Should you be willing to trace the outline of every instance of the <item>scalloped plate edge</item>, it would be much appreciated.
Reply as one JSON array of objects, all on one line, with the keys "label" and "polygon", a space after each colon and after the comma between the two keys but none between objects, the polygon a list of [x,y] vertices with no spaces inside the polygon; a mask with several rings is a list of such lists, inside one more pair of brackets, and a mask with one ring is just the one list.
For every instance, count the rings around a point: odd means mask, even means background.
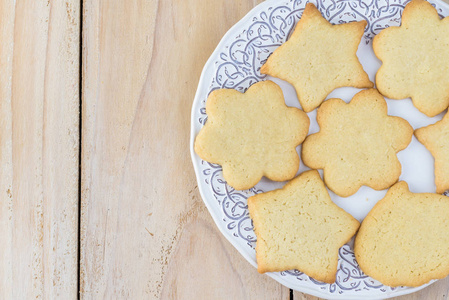
[{"label": "scalloped plate edge", "polygon": [[[257,268],[255,261],[245,252],[241,249],[239,245],[228,232],[224,230],[218,217],[214,212],[215,211],[206,200],[206,192],[204,186],[199,184],[201,177],[200,171],[198,166],[202,161],[196,154],[194,150],[194,142],[197,132],[195,126],[195,107],[201,100],[202,91],[205,87],[206,78],[214,77],[211,71],[211,67],[218,56],[220,50],[228,38],[238,30],[241,24],[248,20],[257,12],[268,6],[277,2],[277,0],[266,0],[253,8],[242,18],[229,29],[224,35],[206,62],[202,70],[192,106],[191,114],[190,151],[192,162],[194,168],[199,191],[202,199],[219,230],[223,235],[234,247],[253,267]],[[435,280],[421,286],[397,291],[387,292],[380,298],[376,296],[362,295],[335,295],[319,291],[305,287],[299,287],[290,283],[282,278],[279,273],[264,273],[288,288],[297,291],[305,293],[310,295],[327,299],[352,299],[357,300],[363,297],[363,299],[372,300],[385,299],[410,294],[418,291],[436,282]],[[441,0],[432,0],[435,2],[449,10],[449,4]]]}]

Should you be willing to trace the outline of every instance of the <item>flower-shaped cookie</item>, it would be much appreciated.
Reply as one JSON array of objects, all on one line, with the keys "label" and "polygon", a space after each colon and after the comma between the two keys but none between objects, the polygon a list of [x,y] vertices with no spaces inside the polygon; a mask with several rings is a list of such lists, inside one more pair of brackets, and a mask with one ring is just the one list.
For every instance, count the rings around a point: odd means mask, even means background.
[{"label": "flower-shaped cookie", "polygon": [[432,125],[426,127],[420,128],[415,131],[415,135],[420,142],[431,152],[435,160],[435,180],[437,191],[437,193],[442,193],[449,189],[449,114],[446,114],[442,120]]},{"label": "flower-shaped cookie", "polygon": [[294,177],[299,167],[299,157],[295,149],[307,136],[310,121],[307,115],[299,109],[285,106],[282,89],[272,81],[263,81],[253,85],[243,94],[235,90],[227,89],[215,90],[209,96],[206,103],[207,122],[196,138],[194,147],[195,151],[203,160],[221,165],[223,169],[223,176],[229,185],[239,190],[251,188],[264,176],[274,181],[285,181]]},{"label": "flower-shaped cookie", "polygon": [[356,56],[357,50],[366,25],[366,21],[354,22],[344,24],[332,25],[326,20],[312,3],[308,3],[292,35],[289,40],[276,49],[261,69],[261,73],[271,75],[287,81],[295,87],[300,104],[305,112],[310,112],[321,104],[329,93],[339,87],[349,86],[361,88],[374,86]]},{"label": "flower-shaped cookie", "polygon": [[281,189],[255,195],[248,199],[248,207],[254,226],[257,238],[256,249],[256,256],[259,273],[297,269],[318,280],[329,283],[335,282],[337,269],[339,248],[349,241],[359,227],[359,222],[332,201],[319,174],[315,169],[303,173],[288,183]]},{"label": "flower-shaped cookie", "polygon": [[410,142],[413,134],[413,129],[404,118],[387,116],[387,104],[383,97],[374,89],[369,89],[357,93],[348,105],[342,99],[329,99],[317,111],[317,120],[320,127],[320,131],[307,137],[302,147],[302,157],[304,164],[312,168],[324,170],[324,181],[329,188],[339,196],[346,197],[355,193],[362,185],[366,185],[376,190],[381,190],[389,187],[397,181],[401,173],[401,165],[395,153],[406,148]]},{"label": "flower-shaped cookie", "polygon": [[373,46],[375,54],[383,63],[376,75],[376,86],[380,93],[392,99],[402,99],[410,97],[417,108],[426,115],[432,117],[444,111],[449,105],[449,16],[440,21],[437,11],[431,4],[424,0],[412,0],[405,8],[402,15],[402,23],[400,27],[390,27],[381,31],[373,40]]}]

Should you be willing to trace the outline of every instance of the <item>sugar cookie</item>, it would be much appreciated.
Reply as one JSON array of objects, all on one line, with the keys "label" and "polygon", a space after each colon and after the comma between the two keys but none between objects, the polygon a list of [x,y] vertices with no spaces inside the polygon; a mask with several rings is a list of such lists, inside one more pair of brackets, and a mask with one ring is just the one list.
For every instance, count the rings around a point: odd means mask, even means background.
[{"label": "sugar cookie", "polygon": [[251,188],[264,176],[274,181],[285,181],[294,177],[299,167],[299,157],[295,149],[306,137],[310,122],[308,117],[302,110],[292,107],[287,107],[284,102],[283,93],[280,87],[271,81],[263,81],[253,85],[243,94],[233,89],[222,89],[213,91],[209,96],[206,103],[207,122],[196,137],[194,147],[195,151],[203,160],[221,165],[223,169],[223,176],[229,185],[239,190]]},{"label": "sugar cookie", "polygon": [[346,212],[333,203],[317,171],[313,170],[303,173],[288,183],[281,189],[253,196],[248,199],[248,208],[254,225],[257,238],[256,247],[256,255],[259,273],[297,269],[317,280],[329,283],[335,282],[338,262],[338,251],[355,233],[359,227],[359,222]]}]

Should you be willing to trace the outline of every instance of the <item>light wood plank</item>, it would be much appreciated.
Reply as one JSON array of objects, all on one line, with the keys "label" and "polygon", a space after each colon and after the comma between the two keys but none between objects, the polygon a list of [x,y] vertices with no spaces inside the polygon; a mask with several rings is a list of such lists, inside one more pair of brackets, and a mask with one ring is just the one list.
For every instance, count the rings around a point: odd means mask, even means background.
[{"label": "light wood plank", "polygon": [[300,292],[294,291],[293,294],[293,299],[296,300],[320,300],[323,298],[316,297],[306,294]]},{"label": "light wood plank", "polygon": [[162,284],[162,291],[160,299],[282,299],[287,300],[290,296],[290,290],[282,286],[267,276],[259,273],[248,263],[218,231],[212,219],[203,207],[198,195],[194,195],[195,205],[201,207],[197,217],[188,221],[182,230],[179,239],[168,262]]},{"label": "light wood plank", "polygon": [[83,298],[131,298],[195,299],[208,295],[213,299],[218,295],[223,299],[288,299],[290,291],[263,275],[259,275],[220,234],[199,197],[189,151],[190,111],[202,67],[224,33],[259,1],[222,0],[218,1],[139,1],[123,4],[85,0],[84,5],[83,66],[85,75],[83,84],[82,183],[81,290]]},{"label": "light wood plank", "polygon": [[75,0],[57,1],[0,1],[0,198],[0,217],[2,245],[0,249],[0,299],[54,299],[60,297],[74,300],[77,296],[78,195],[79,117],[79,72],[80,2]]}]

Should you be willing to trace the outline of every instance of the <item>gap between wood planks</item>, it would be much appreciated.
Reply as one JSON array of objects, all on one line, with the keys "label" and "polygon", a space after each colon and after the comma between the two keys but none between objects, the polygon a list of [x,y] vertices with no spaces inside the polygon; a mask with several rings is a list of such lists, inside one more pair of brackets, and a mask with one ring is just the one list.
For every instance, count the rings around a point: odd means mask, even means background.
[{"label": "gap between wood planks", "polygon": [[[78,186],[78,225],[77,232],[78,236],[77,251],[77,299],[81,299],[81,260],[80,262],[81,254],[81,223],[82,213],[82,190],[81,186],[82,178],[82,154],[83,146],[82,142],[83,128],[83,77],[84,73],[83,70],[84,66],[83,61],[83,10],[84,0],[80,0],[80,22],[79,57],[79,123],[79,150],[78,157],[79,161]],[[294,291],[290,288],[289,299],[294,300]]]},{"label": "gap between wood planks", "polygon": [[79,9],[80,17],[80,27],[79,34],[80,32],[79,47],[79,110],[79,144],[78,151],[79,149],[78,158],[79,165],[78,178],[78,226],[77,230],[78,240],[77,247],[78,245],[77,254],[77,299],[80,300],[81,276],[80,277],[81,269],[80,261],[81,253],[81,211],[82,211],[81,207],[82,203],[81,198],[81,170],[82,146],[82,105],[83,101],[82,94],[83,64],[82,58],[83,46],[83,6],[84,0],[80,0],[80,11]]}]

